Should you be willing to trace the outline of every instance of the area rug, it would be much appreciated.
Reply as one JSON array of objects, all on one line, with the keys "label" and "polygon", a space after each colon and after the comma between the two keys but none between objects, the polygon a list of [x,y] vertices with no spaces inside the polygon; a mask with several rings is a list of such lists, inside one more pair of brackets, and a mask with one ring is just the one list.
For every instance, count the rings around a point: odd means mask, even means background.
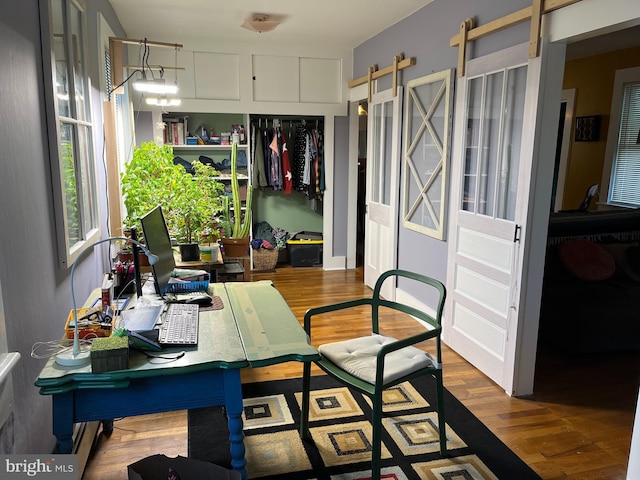
[{"label": "area rug", "polygon": [[[342,386],[327,376],[314,376],[311,380],[310,441],[302,441],[297,430],[300,421],[301,379],[243,384],[244,410],[243,414],[248,477],[252,479],[276,480],[362,480],[370,478],[371,444],[371,406],[367,397]],[[446,435],[449,455],[445,458],[440,457],[437,415],[435,411],[435,384],[427,377],[399,385],[385,392],[383,425],[382,478],[397,480],[431,479],[450,480],[540,479],[538,475],[497,438],[454,397],[445,390]],[[189,410],[189,456],[229,468],[230,462],[227,423],[222,407]]]}]

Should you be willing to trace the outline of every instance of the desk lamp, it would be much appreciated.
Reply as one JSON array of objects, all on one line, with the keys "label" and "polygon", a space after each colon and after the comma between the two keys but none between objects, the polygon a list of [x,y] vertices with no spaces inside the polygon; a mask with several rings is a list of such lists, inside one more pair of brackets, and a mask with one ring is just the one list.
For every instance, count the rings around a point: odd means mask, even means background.
[{"label": "desk lamp", "polygon": [[102,243],[120,240],[139,246],[144,252],[148,256],[149,262],[152,265],[158,261],[158,257],[150,252],[146,246],[135,240],[124,237],[111,237],[97,241],[85,248],[78,256],[72,265],[70,277],[71,293],[72,306],[74,314],[74,328],[73,347],[71,353],[67,350],[56,355],[56,363],[63,366],[71,366],[76,367],[85,365],[90,362],[90,351],[80,351],[79,341],[78,322],[78,315],[74,291],[74,285],[73,281],[76,266],[81,259],[91,250],[97,245]]}]

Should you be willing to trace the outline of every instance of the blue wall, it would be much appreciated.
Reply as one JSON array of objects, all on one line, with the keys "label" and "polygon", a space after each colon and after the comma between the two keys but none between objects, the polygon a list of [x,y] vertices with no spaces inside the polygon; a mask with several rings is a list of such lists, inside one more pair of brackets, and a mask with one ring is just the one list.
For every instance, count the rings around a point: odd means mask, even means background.
[{"label": "blue wall", "polygon": [[[457,66],[458,49],[450,46],[450,39],[458,33],[461,22],[472,17],[478,26],[530,5],[529,0],[515,0],[507,2],[492,0],[436,0],[417,12],[392,26],[354,49],[354,66],[352,78],[366,77],[369,66],[375,64],[382,68],[392,64],[393,57],[399,53],[404,53],[405,58],[416,57],[416,65],[402,71],[400,83],[405,86],[408,81]],[[398,247],[398,267],[421,272],[445,282],[447,273],[447,243],[405,228],[399,218]],[[527,22],[471,43],[468,58],[473,58],[524,42],[528,42],[530,24]],[[391,87],[391,74],[378,80],[378,92]],[[405,172],[401,171],[400,182],[402,186]],[[404,140],[401,148],[404,153]]]},{"label": "blue wall", "polygon": [[[62,338],[64,323],[70,310],[69,271],[58,267],[57,260],[49,152],[46,128],[38,0],[0,0],[0,65],[0,110],[4,118],[0,125],[0,206],[0,280],[4,318],[9,351],[20,351],[21,359],[13,374],[15,403],[13,416],[0,432],[0,453],[44,453],[53,451],[55,440],[51,432],[51,398],[40,395],[33,384],[46,360],[31,358],[32,345]],[[97,59],[97,10],[103,11],[117,36],[125,36],[107,0],[87,1],[88,17],[89,59]],[[103,267],[99,259],[87,258],[76,271],[76,297],[85,299],[91,288],[99,284]],[[91,80],[94,88],[92,101],[95,119],[102,120],[102,99],[94,87],[100,84],[97,78],[98,64],[90,61]],[[101,218],[106,219],[107,204],[103,168],[99,166],[100,183],[99,190]],[[102,164],[102,128],[96,128],[97,163]],[[108,228],[104,220],[104,232]]]}]

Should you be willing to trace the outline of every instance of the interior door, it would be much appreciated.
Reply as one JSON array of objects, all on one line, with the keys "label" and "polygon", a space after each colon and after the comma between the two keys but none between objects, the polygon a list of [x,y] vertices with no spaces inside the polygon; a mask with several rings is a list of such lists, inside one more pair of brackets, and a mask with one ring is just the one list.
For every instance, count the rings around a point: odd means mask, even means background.
[{"label": "interior door", "polygon": [[520,317],[520,291],[523,281],[523,259],[526,250],[524,228],[527,223],[528,207],[532,178],[533,139],[536,128],[536,100],[538,92],[539,59],[528,60],[526,44],[467,62],[466,76],[459,79],[456,103],[456,120],[452,175],[452,200],[447,284],[449,290],[445,323],[445,342],[511,394],[518,394],[514,389]]},{"label": "interior door", "polygon": [[[373,288],[380,274],[395,267],[397,263],[397,239],[400,148],[400,132],[402,101],[402,89],[398,88],[396,97],[389,90],[375,94],[369,106],[368,116],[367,151],[366,205],[365,224],[364,273],[364,283]],[[383,287],[382,295],[389,300],[395,299],[395,286],[387,281]]]}]

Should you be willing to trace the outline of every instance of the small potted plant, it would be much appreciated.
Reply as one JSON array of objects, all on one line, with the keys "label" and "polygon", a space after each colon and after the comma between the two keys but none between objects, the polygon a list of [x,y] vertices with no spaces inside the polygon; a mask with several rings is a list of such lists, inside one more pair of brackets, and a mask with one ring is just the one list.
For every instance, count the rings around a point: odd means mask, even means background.
[{"label": "small potted plant", "polygon": [[231,164],[231,182],[232,198],[230,203],[228,196],[223,199],[223,215],[218,220],[225,235],[221,240],[225,255],[229,257],[240,257],[248,255],[250,237],[249,237],[252,218],[251,206],[252,202],[253,190],[250,186],[247,190],[247,195],[244,207],[240,195],[240,188],[237,169],[237,143],[232,143]]}]

